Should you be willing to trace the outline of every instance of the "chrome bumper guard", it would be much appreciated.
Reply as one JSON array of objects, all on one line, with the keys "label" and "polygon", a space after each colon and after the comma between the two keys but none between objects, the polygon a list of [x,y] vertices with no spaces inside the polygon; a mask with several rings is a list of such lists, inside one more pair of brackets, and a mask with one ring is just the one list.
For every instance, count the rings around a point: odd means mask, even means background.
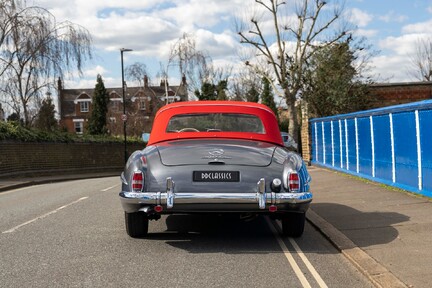
[{"label": "chrome bumper guard", "polygon": [[178,193],[174,192],[174,182],[171,178],[167,178],[167,192],[121,192],[119,195],[122,201],[128,204],[155,205],[157,206],[164,205],[168,209],[172,209],[175,204],[246,204],[257,203],[260,210],[261,209],[266,209],[267,203],[271,206],[279,204],[298,204],[307,203],[312,201],[312,192],[286,193],[265,192],[265,180],[262,178],[257,184],[258,188],[258,192],[240,193],[210,193],[182,192]]}]

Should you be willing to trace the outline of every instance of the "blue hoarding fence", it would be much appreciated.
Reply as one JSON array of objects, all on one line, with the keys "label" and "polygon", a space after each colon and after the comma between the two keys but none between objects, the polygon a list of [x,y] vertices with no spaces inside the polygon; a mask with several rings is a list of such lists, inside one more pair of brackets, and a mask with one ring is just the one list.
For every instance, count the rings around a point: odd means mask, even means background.
[{"label": "blue hoarding fence", "polygon": [[312,163],[348,173],[426,196],[432,197],[432,100],[418,102],[347,114],[314,119],[310,119],[312,144]]}]

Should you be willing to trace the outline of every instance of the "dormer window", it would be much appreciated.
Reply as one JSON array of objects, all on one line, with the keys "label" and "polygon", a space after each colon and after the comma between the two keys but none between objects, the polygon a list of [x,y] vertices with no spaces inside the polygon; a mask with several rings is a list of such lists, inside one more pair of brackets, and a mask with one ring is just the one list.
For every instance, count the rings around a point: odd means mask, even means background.
[{"label": "dormer window", "polygon": [[80,112],[89,112],[89,102],[80,102]]},{"label": "dormer window", "polygon": [[75,100],[74,102],[75,104],[79,104],[79,112],[81,113],[85,113],[89,112],[90,108],[90,105],[92,100],[90,96],[89,95],[85,93],[81,93]]},{"label": "dormer window", "polygon": [[149,96],[145,96],[141,91],[140,93],[138,93],[131,98],[131,100],[133,103],[137,102],[137,104],[136,104],[139,110],[144,111],[148,110],[147,109],[148,104],[151,99]]},{"label": "dormer window", "polygon": [[113,112],[116,112],[120,111],[121,105],[122,102],[123,104],[123,101],[119,94],[116,93],[118,92],[113,91],[109,93],[110,103],[111,108]]}]

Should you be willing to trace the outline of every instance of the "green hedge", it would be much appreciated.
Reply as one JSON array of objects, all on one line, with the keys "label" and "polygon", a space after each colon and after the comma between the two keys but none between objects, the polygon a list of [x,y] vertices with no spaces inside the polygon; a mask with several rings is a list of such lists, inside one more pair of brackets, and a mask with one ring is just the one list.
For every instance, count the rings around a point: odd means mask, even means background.
[{"label": "green hedge", "polygon": [[[124,140],[123,136],[119,137],[111,136],[98,136],[85,134],[83,135],[77,135],[66,132],[58,131],[48,132],[32,128],[27,128],[20,125],[19,123],[11,121],[8,122],[0,121],[0,141],[9,140],[21,141],[28,142],[62,142],[60,143],[77,142],[123,142]],[[128,137],[127,140],[128,143],[143,143],[142,139],[135,137]]]}]

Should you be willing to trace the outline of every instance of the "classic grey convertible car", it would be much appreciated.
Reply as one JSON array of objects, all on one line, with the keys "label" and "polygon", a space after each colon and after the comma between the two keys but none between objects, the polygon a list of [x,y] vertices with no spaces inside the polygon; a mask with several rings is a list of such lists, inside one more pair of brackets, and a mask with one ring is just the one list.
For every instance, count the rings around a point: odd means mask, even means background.
[{"label": "classic grey convertible car", "polygon": [[157,112],[147,147],[140,151],[136,151],[131,155],[121,176],[122,184],[120,198],[125,214],[126,231],[130,237],[142,237],[148,234],[149,220],[158,220],[162,214],[209,213],[266,214],[282,221],[282,233],[287,236],[298,237],[304,232],[305,214],[312,199],[312,194],[309,190],[310,177],[304,163],[299,155],[285,148],[274,113],[266,106],[254,103],[225,101],[198,101],[196,102],[182,102],[166,105]]}]

